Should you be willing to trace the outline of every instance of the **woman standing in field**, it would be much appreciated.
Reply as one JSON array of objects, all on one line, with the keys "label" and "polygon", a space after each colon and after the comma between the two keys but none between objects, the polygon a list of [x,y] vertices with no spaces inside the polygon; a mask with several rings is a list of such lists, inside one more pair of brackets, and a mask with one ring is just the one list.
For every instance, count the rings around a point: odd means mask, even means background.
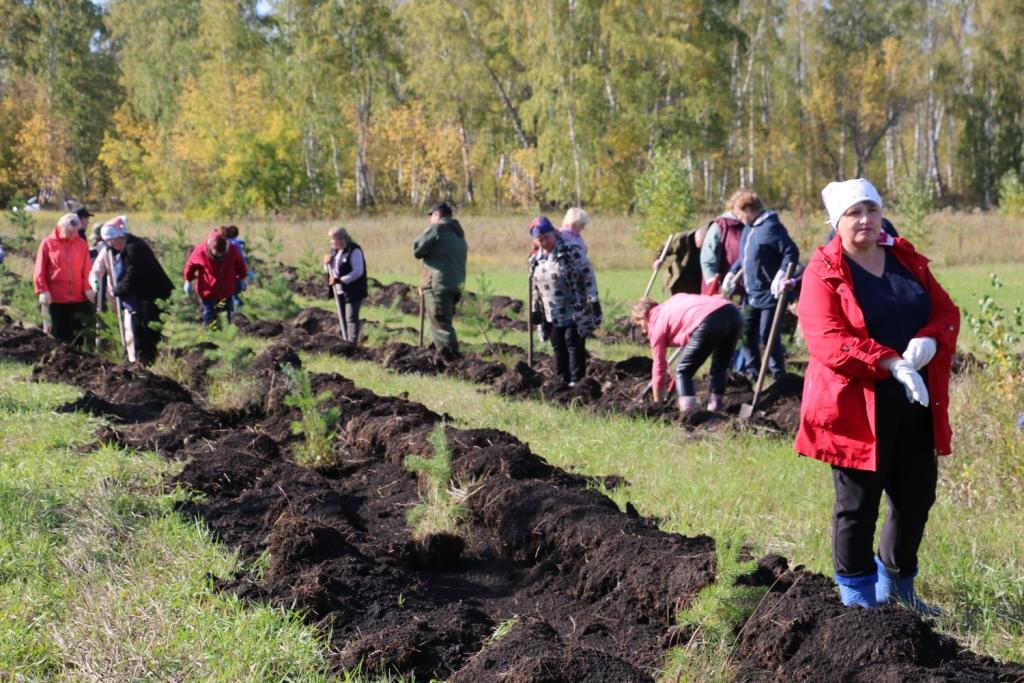
[{"label": "woman standing in field", "polygon": [[[805,272],[798,314],[810,356],[804,388],[796,451],[831,464],[835,496],[833,519],[833,562],[843,604],[873,607],[897,599],[923,614],[937,613],[916,596],[914,582],[918,569],[918,552],[937,487],[937,456],[951,453],[951,431],[948,415],[948,390],[951,362],[959,329],[959,311],[931,273],[927,261],[909,242],[882,231],[882,201],[875,187],[864,178],[831,183],[821,193],[837,236],[816,251]],[[875,524],[883,491],[890,506],[876,557],[873,551]]]},{"label": "woman standing in field", "polygon": [[586,366],[585,338],[600,326],[602,318],[595,275],[588,259],[576,245],[566,241],[559,235],[547,217],[539,216],[531,223],[530,232],[535,244],[535,250],[528,261],[532,276],[533,299],[538,311],[532,315],[534,321],[542,320],[541,327],[545,334],[549,334],[553,348],[556,372],[564,384],[572,386],[584,378]]},{"label": "woman standing in field", "polygon": [[328,274],[328,284],[344,319],[346,338],[353,343],[358,344],[361,328],[360,310],[362,301],[368,296],[366,264],[362,248],[354,242],[346,229],[341,226],[330,231],[331,251],[324,258],[324,267]]},{"label": "woman standing in field", "polygon": [[238,282],[246,278],[247,270],[241,254],[235,246],[230,243],[223,230],[211,230],[206,241],[197,245],[189,257],[183,269],[184,289],[187,295],[197,294],[202,302],[202,321],[208,325],[213,323],[217,316],[217,310],[223,304],[229,319],[233,309],[233,300]]},{"label": "woman standing in field", "polygon": [[669,346],[684,348],[676,372],[676,385],[678,408],[683,417],[698,410],[693,379],[696,372],[708,358],[712,358],[710,373],[710,397],[706,408],[712,412],[721,409],[724,404],[728,368],[742,329],[742,317],[739,311],[728,299],[719,296],[679,293],[659,305],[647,296],[639,300],[633,307],[631,318],[647,335],[651,346],[653,360],[651,386],[654,401],[659,404],[664,398],[666,379],[666,350]]},{"label": "woman standing in field", "polygon": [[560,237],[564,240],[579,247],[584,257],[589,258],[588,248],[584,241],[581,233],[590,224],[590,217],[587,211],[580,207],[572,207],[567,210],[562,222],[562,226],[558,231]]},{"label": "woman standing in field", "polygon": [[33,279],[35,292],[43,309],[48,309],[51,323],[51,334],[57,339],[80,346],[84,340],[84,331],[92,326],[93,304],[96,295],[89,283],[90,261],[88,244],[77,234],[82,224],[80,219],[75,213],[68,213],[60,218],[53,232],[42,241],[38,249],[34,265]]}]

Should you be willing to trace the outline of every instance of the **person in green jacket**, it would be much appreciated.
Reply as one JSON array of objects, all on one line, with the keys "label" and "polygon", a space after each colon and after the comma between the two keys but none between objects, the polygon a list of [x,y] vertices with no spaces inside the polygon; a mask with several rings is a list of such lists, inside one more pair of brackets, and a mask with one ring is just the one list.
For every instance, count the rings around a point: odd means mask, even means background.
[{"label": "person in green jacket", "polygon": [[430,209],[431,224],[413,244],[414,257],[423,260],[423,277],[421,286],[424,296],[424,305],[430,321],[434,347],[458,353],[458,343],[453,323],[455,305],[459,301],[466,274],[467,245],[463,228],[452,216],[452,207],[446,202],[439,202]]}]

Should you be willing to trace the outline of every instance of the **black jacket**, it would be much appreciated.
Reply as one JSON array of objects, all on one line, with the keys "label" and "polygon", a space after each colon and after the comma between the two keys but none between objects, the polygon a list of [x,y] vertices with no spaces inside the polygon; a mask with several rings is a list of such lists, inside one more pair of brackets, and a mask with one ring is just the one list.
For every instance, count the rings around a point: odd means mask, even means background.
[{"label": "black jacket", "polygon": [[341,251],[340,258],[337,250],[331,250],[329,263],[332,269],[337,268],[335,275],[339,278],[347,275],[352,272],[351,258],[353,253],[358,250],[362,253],[363,267],[363,272],[361,276],[349,283],[339,283],[347,300],[351,302],[361,301],[368,296],[368,288],[367,267],[365,253],[358,244],[353,242],[347,245],[345,249]]},{"label": "black jacket", "polygon": [[147,301],[169,298],[173,290],[173,285],[148,244],[140,238],[130,234],[126,238],[126,243],[121,255],[123,271],[113,292],[116,297]]}]

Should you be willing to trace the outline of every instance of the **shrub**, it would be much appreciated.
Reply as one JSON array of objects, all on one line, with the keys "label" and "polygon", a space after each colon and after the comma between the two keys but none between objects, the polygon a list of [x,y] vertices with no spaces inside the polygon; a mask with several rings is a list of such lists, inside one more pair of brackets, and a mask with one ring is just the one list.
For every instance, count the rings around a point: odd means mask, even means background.
[{"label": "shrub", "polygon": [[915,171],[904,178],[897,186],[898,208],[903,219],[903,224],[898,227],[900,233],[912,242],[920,249],[927,245],[928,234],[924,224],[928,214],[934,207],[932,192],[929,182],[921,172]]},{"label": "shrub", "polygon": [[465,496],[464,492],[451,487],[451,452],[448,446],[445,433],[445,426],[443,422],[437,426],[428,439],[434,453],[430,459],[415,454],[407,456],[404,462],[406,469],[421,476],[422,489],[421,502],[407,512],[407,520],[414,528],[413,536],[418,539],[441,532],[457,535],[460,526],[468,516],[468,509],[460,502]]},{"label": "shrub", "polygon": [[293,293],[290,288],[288,278],[283,272],[278,271],[268,279],[264,278],[258,281],[263,285],[247,289],[247,302],[251,305],[253,313],[259,319],[278,321],[293,317],[302,309],[296,302]]},{"label": "shrub", "polygon": [[998,189],[1000,211],[1007,216],[1024,216],[1024,182],[1016,170],[1009,170],[1000,178]]},{"label": "shrub", "polygon": [[634,204],[638,219],[637,242],[643,246],[654,248],[664,243],[669,236],[685,229],[694,221],[695,204],[689,179],[689,173],[677,152],[659,149],[655,153],[648,168],[639,176],[634,188]]},{"label": "shrub", "polygon": [[332,428],[341,416],[338,407],[326,407],[325,404],[334,396],[330,391],[324,391],[314,395],[312,389],[310,376],[307,371],[286,365],[285,371],[292,385],[292,390],[284,400],[286,406],[297,408],[300,412],[300,419],[291,423],[292,434],[304,436],[304,440],[295,448],[296,462],[311,467],[323,467],[333,464],[333,442],[336,435]]}]

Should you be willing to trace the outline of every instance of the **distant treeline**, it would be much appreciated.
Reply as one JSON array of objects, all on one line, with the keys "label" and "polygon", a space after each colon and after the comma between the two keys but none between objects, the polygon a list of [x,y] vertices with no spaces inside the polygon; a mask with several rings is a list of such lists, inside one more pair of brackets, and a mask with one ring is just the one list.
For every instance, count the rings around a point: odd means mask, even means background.
[{"label": "distant treeline", "polygon": [[819,206],[818,191],[830,179],[866,174],[890,197],[907,181],[926,185],[938,204],[990,205],[1003,174],[1022,171],[1024,132],[1024,3],[998,0],[503,0],[77,0],[0,1],[0,201],[37,195],[54,203],[69,197],[136,208],[231,214],[327,213],[354,208],[420,206],[441,197],[481,209],[580,204],[611,210],[631,209],[636,180],[660,149],[683,161],[697,203],[713,209],[738,186],[754,187],[776,206]]}]

